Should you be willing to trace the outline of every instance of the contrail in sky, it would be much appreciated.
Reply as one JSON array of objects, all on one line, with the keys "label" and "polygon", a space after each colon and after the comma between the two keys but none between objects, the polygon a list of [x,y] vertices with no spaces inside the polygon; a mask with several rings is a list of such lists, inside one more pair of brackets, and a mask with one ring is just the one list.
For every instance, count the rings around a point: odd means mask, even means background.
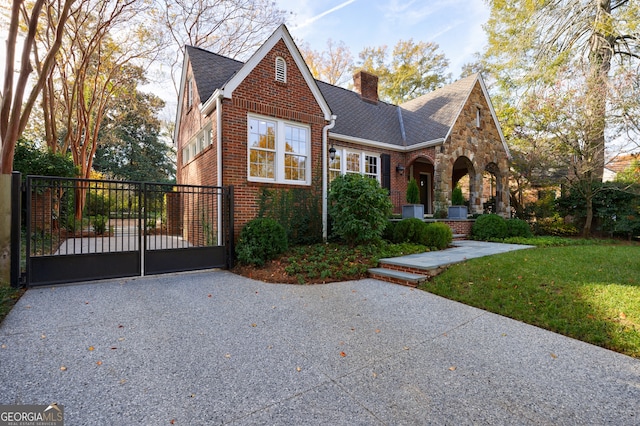
[{"label": "contrail in sky", "polygon": [[357,0],[348,0],[328,10],[310,18],[309,18],[305,21],[299,25],[294,28],[301,28],[306,26],[310,24],[327,15],[347,6],[355,2]]}]

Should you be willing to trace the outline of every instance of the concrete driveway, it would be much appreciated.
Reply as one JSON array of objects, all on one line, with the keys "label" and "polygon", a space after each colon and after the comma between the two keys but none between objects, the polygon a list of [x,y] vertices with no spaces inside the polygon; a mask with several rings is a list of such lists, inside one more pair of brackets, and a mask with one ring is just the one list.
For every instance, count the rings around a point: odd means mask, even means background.
[{"label": "concrete driveway", "polygon": [[66,425],[178,425],[329,424],[340,425],[453,424],[640,424],[640,361],[420,291],[371,279],[315,286],[275,285],[252,281],[225,271],[208,271],[28,290],[0,327],[0,404],[63,404]]}]

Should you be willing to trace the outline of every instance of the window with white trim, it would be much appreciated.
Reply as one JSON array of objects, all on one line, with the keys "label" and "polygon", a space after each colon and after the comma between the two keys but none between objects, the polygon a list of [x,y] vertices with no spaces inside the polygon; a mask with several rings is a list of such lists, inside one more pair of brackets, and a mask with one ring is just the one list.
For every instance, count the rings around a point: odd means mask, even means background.
[{"label": "window with white trim", "polygon": [[190,76],[187,80],[187,109],[191,108],[193,104],[193,94],[194,96],[193,89],[193,80]]},{"label": "window with white trim", "polygon": [[481,128],[481,111],[480,107],[476,107],[476,126],[477,128]]},{"label": "window with white trim", "polygon": [[283,57],[277,57],[275,61],[275,77],[276,81],[284,83],[286,83],[286,63]]},{"label": "window with white trim", "polygon": [[255,116],[248,116],[248,180],[253,181],[263,181],[285,183],[303,184],[308,185],[310,181],[310,131],[308,127],[280,120]]},{"label": "window with white trim", "polygon": [[347,149],[336,149],[335,158],[329,162],[329,180],[331,181],[340,175],[348,173],[359,173],[376,179],[380,182],[380,155],[368,153],[363,151],[358,151]]},{"label": "window with white trim", "polygon": [[210,145],[212,144],[212,135],[213,135],[211,126],[207,126],[207,127],[199,132],[187,145],[183,147],[182,152],[182,164],[184,165],[188,163],[192,160],[201,152]]}]

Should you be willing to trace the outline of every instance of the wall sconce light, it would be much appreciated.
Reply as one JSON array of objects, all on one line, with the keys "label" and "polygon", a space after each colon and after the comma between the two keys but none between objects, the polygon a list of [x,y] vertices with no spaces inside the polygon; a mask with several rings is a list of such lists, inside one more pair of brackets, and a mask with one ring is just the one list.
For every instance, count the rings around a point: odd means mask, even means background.
[{"label": "wall sconce light", "polygon": [[404,173],[405,167],[399,164],[398,166],[397,164],[396,171],[402,176]]},{"label": "wall sconce light", "polygon": [[328,149],[329,153],[329,158],[332,162],[335,158],[336,154],[336,150],[333,145]]}]

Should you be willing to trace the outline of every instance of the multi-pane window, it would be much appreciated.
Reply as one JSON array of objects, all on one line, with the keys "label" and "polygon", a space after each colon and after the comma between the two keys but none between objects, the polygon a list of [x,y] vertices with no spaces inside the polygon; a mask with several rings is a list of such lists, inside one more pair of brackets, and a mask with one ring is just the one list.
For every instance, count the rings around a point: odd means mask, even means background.
[{"label": "multi-pane window", "polygon": [[268,181],[286,183],[310,184],[310,134],[308,128],[279,120],[249,116],[248,121],[248,179],[255,181]]},{"label": "multi-pane window", "polygon": [[275,122],[259,119],[249,118],[249,176],[253,177],[269,179],[275,179],[275,153],[276,148],[275,144],[276,124]]},{"label": "multi-pane window", "polygon": [[378,178],[378,157],[375,156],[365,155],[364,168],[363,173],[367,176],[374,178]]},{"label": "multi-pane window", "polygon": [[360,173],[360,153],[351,152],[347,152],[346,155],[346,170],[345,168],[346,173]]},{"label": "multi-pane window", "polygon": [[358,173],[380,180],[380,156],[371,154],[360,151],[354,151],[347,149],[336,149],[334,160],[330,160],[329,165],[329,180],[331,181],[341,174],[352,173]]},{"label": "multi-pane window", "polygon": [[209,125],[208,127],[200,131],[193,140],[183,147],[182,152],[182,164],[184,165],[188,163],[192,160],[201,152],[210,145],[212,144],[213,138],[212,140],[213,134],[212,129]]},{"label": "multi-pane window", "polygon": [[334,179],[342,174],[341,169],[342,171],[341,162],[342,154],[342,150],[336,150],[334,159],[329,161],[329,183]]},{"label": "multi-pane window", "polygon": [[193,104],[193,94],[194,96],[193,89],[193,80],[190,76],[187,80],[187,109],[191,108]]},{"label": "multi-pane window", "polygon": [[285,125],[285,156],[284,160],[285,168],[285,180],[306,181],[306,169],[308,150],[307,129],[289,125]]}]

